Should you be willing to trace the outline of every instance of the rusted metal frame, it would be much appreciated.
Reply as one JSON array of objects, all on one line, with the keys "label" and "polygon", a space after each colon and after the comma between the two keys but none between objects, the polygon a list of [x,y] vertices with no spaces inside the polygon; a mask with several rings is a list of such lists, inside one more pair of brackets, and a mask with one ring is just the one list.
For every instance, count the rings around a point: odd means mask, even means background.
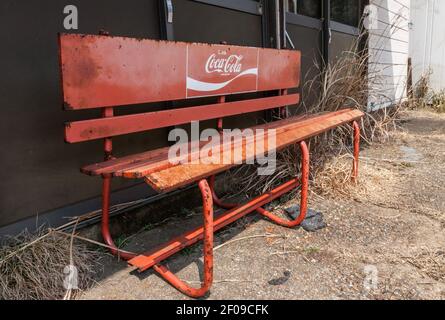
[{"label": "rusted metal frame", "polygon": [[[288,107],[286,106],[280,108],[280,118],[283,119],[287,118],[288,116]],[[280,91],[280,96],[283,96],[287,95],[288,90],[287,89],[283,89],[281,90]]]},{"label": "rusted metal frame", "polygon": [[135,255],[118,249],[113,240],[110,232],[109,225],[109,219],[110,197],[110,193],[111,181],[112,177],[109,175],[103,175],[102,199],[102,213],[101,226],[102,236],[105,242],[110,248],[111,253],[116,256],[125,260],[133,259]]},{"label": "rusted metal frame", "polygon": [[[259,211],[271,220],[284,226],[291,227],[297,226],[305,217],[307,209],[307,201],[309,170],[309,151],[305,142],[300,142],[300,146],[302,153],[302,169],[301,184],[298,178],[288,181],[275,189],[260,196],[248,202],[230,210],[215,219],[214,224],[214,231],[218,230],[254,211]],[[137,267],[142,272],[161,262],[182,249],[195,243],[203,238],[204,231],[203,227],[199,227],[191,231],[174,239],[155,250],[146,254],[138,256],[130,261],[130,264]],[[300,216],[294,221],[288,221],[282,220],[266,212],[261,207],[288,192],[294,190],[301,185],[301,207]],[[357,155],[358,147],[358,139],[355,139],[355,149]]]},{"label": "rusted metal frame", "polygon": [[[150,256],[141,256],[135,257],[131,254],[119,252],[111,238],[108,227],[108,217],[110,182],[111,177],[104,177],[104,185],[103,216],[102,229],[105,241],[113,248],[112,252],[125,259],[131,259],[130,264],[137,266],[141,272],[152,267],[167,281],[180,291],[192,297],[200,297],[204,295],[210,287],[212,280],[212,268],[213,262],[209,242],[210,227],[209,227],[208,200],[212,203],[212,189],[204,179],[200,183],[200,188],[203,195],[204,208],[204,226],[194,230],[180,237],[173,240],[166,245],[152,253]],[[274,222],[287,227],[293,227],[299,224],[304,220],[307,209],[307,195],[309,172],[309,153],[305,142],[300,142],[303,157],[302,162],[301,193],[301,207],[300,216],[295,220],[289,222],[277,217],[263,209],[261,207],[295,188],[299,185],[298,179],[291,180],[268,193],[262,195],[237,208],[231,210],[220,217],[213,222],[213,214],[211,220],[213,223],[211,235],[213,242],[213,232],[256,210]],[[167,269],[158,264],[163,260],[182,249],[195,243],[204,237],[205,242],[205,272],[204,283],[202,287],[198,289],[192,288],[188,286]],[[357,163],[358,159],[359,129],[358,124],[354,120],[354,163]],[[357,164],[353,170],[357,171]],[[107,146],[111,145],[107,142]]]},{"label": "rusted metal frame", "polygon": [[[143,272],[158,264],[169,257],[178,252],[184,248],[192,245],[203,239],[204,233],[204,228],[201,226],[169,241],[165,244],[150,252],[140,255],[129,261],[130,265],[137,267],[140,272]],[[285,183],[271,191],[267,192],[260,196],[248,202],[226,212],[214,219],[213,230],[215,232],[249,214],[253,212],[258,208],[278,198],[284,194],[296,188],[299,184],[299,180],[296,178]]]},{"label": "rusted metal frame", "polygon": [[[204,296],[210,288],[213,280],[213,209],[212,192],[206,180],[202,180],[198,183],[202,196],[203,205],[204,235],[204,284],[199,288],[194,288],[189,286],[172,273],[169,269],[162,265],[157,264],[153,266],[154,270],[163,278],[174,287],[183,293],[193,298],[198,298]],[[125,260],[129,260],[137,256],[131,253],[125,252],[118,249],[113,240],[110,232],[109,225],[110,193],[112,176],[108,174],[103,176],[102,201],[102,214],[101,229],[103,238],[105,242],[110,248],[111,253]],[[107,137],[104,141],[104,146],[105,160],[112,160],[112,139]],[[103,111],[103,117],[113,117],[113,108],[105,108]]]},{"label": "rusted metal frame", "polygon": [[204,296],[209,290],[213,281],[213,244],[214,232],[213,227],[214,223],[213,216],[213,208],[212,193],[206,179],[199,181],[199,187],[202,195],[203,207],[203,213],[204,255],[204,280],[202,286],[199,288],[195,288],[191,287],[181,280],[165,266],[158,264],[154,265],[153,269],[165,280],[178,290],[188,296],[194,298],[198,298]]},{"label": "rusted metal frame", "polygon": [[[203,218],[204,222],[203,226],[204,244],[204,284],[198,289],[190,287],[182,281],[167,268],[159,263],[152,265],[153,269],[163,278],[174,287],[183,293],[191,297],[196,298],[204,296],[210,288],[213,280],[213,241],[214,229],[212,193],[206,179],[200,181],[198,185],[202,194],[203,208]],[[118,249],[112,238],[109,227],[110,188],[112,176],[104,175],[103,180],[102,221],[101,225],[102,229],[102,234],[104,241],[110,248],[111,253],[116,256],[125,260],[129,260],[134,259],[138,255]],[[182,249],[193,244],[182,246]]]},{"label": "rusted metal frame", "polygon": [[[125,260],[132,259],[134,255],[126,252],[120,251],[115,244],[111,236],[109,227],[110,205],[111,180],[112,178],[111,174],[106,174],[102,176],[103,180],[102,191],[102,209],[101,230],[103,238],[105,242],[110,248],[111,253]],[[112,155],[113,147],[112,138],[104,138],[104,155],[105,161],[110,160],[114,157]],[[102,117],[107,118],[114,116],[114,112],[113,108],[104,108],[102,111]]]},{"label": "rusted metal frame", "polygon": [[281,218],[266,210],[261,207],[256,210],[258,212],[269,219],[273,222],[277,224],[285,227],[292,228],[298,226],[305,219],[307,211],[308,182],[309,178],[309,151],[306,144],[303,140],[300,145],[302,155],[301,174],[301,181],[300,204],[300,213],[298,217],[292,221],[289,221]]},{"label": "rusted metal frame", "polygon": [[354,148],[353,161],[352,178],[353,182],[356,183],[358,178],[359,155],[360,149],[360,127],[357,121],[353,121],[352,125],[354,130],[354,140],[353,138]]}]

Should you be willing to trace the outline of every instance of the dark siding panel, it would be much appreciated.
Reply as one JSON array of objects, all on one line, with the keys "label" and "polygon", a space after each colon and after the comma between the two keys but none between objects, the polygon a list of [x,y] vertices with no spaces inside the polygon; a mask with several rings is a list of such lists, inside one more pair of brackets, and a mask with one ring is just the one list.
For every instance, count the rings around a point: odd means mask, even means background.
[{"label": "dark siding panel", "polygon": [[331,62],[333,62],[345,51],[351,51],[357,39],[357,36],[347,34],[333,31],[332,34],[332,38],[330,48],[330,56],[329,58]]},{"label": "dark siding panel", "polygon": [[[62,111],[59,83],[57,48],[57,32],[63,32],[63,8],[66,2],[51,0],[40,1],[4,0],[0,2],[0,37],[2,44],[0,55],[1,70],[0,79],[0,102],[2,113],[0,120],[0,145],[3,151],[0,160],[0,226],[59,207],[95,196],[100,193],[100,180],[84,176],[78,170],[80,165],[100,160],[102,146],[100,142],[75,145],[65,145],[63,141],[63,122],[69,119],[83,118],[93,114],[98,115],[97,111],[75,113]],[[78,6],[79,14],[79,33],[98,33],[101,28],[115,35],[155,38],[159,38],[157,1],[137,0],[126,1],[114,0],[74,0],[67,3]],[[115,144],[117,149],[125,143],[122,139]],[[150,136],[149,141],[157,138]]]},{"label": "dark siding panel", "polygon": [[[316,88],[312,90],[309,97],[307,90],[304,90],[306,84],[313,79],[319,74],[320,70],[316,65],[320,66],[322,62],[320,42],[321,35],[321,31],[315,29],[289,24],[287,26],[287,30],[297,50],[301,50],[302,54],[301,86],[299,91],[302,92],[302,101],[309,103],[314,99],[317,92]],[[300,106],[291,108],[291,111],[300,113],[304,111],[301,103]]]},{"label": "dark siding panel", "polygon": [[194,42],[219,43],[224,40],[229,44],[258,47],[262,47],[262,39],[261,16],[255,15],[187,0],[173,0],[174,10],[174,26],[175,40],[181,41]]}]

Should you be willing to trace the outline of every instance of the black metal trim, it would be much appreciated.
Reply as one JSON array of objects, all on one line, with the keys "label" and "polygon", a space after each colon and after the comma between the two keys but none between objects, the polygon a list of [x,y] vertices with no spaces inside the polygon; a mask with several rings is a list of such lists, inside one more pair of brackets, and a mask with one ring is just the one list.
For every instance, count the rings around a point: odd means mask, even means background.
[{"label": "black metal trim", "polygon": [[286,28],[286,16],[285,5],[284,0],[279,0],[279,19],[280,25],[279,23],[280,33],[280,44],[281,44],[280,48],[287,48]]},{"label": "black metal trim", "polygon": [[330,0],[322,0],[322,48],[324,67],[328,66],[329,60],[329,56],[331,37],[331,11]]},{"label": "black metal trim", "polygon": [[320,30],[322,29],[322,20],[306,16],[300,14],[296,14],[288,12],[286,14],[286,22],[289,24],[306,27],[309,28]]},{"label": "black metal trim", "polygon": [[354,36],[358,36],[359,34],[359,28],[348,25],[334,21],[331,20],[330,22],[330,26],[331,30],[337,32],[347,34]]},{"label": "black metal trim", "polygon": [[262,6],[261,2],[250,0],[191,0],[193,1],[205,4],[212,5],[220,7],[239,11],[251,14],[258,15],[262,15]]},{"label": "black metal trim", "polygon": [[[174,39],[174,34],[173,21],[170,22],[168,20],[169,10],[167,2],[167,0],[159,0],[158,3],[159,12],[160,32],[161,39],[166,40],[173,41]],[[173,19],[174,21],[174,13],[172,13],[173,15]]]},{"label": "black metal trim", "polygon": [[271,26],[271,21],[270,14],[271,16],[270,5],[270,1],[266,0],[261,0],[262,10],[262,17],[261,15],[262,23],[262,47],[266,48],[270,48],[271,46],[270,30]]}]

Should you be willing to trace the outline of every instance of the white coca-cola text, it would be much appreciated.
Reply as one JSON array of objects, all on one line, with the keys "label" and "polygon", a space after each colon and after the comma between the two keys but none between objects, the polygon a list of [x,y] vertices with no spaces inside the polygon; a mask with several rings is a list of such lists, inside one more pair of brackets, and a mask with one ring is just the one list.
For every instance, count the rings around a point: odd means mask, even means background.
[{"label": "white coca-cola text", "polygon": [[242,68],[241,60],[243,59],[243,55],[231,55],[227,57],[219,57],[218,58],[216,54],[212,54],[208,59],[206,63],[205,69],[207,73],[212,73],[216,72],[220,73],[229,74],[240,73]]}]

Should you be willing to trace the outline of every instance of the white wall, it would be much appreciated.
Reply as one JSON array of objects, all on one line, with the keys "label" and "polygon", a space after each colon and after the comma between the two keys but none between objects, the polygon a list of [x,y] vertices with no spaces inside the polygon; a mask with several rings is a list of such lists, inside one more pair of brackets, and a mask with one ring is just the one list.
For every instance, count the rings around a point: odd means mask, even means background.
[{"label": "white wall", "polygon": [[412,57],[413,71],[413,82],[414,84],[431,69],[430,84],[434,91],[445,90],[445,0],[411,0],[411,23],[412,21],[410,36],[410,56]]},{"label": "white wall", "polygon": [[369,109],[373,110],[385,107],[397,103],[406,98],[407,94],[406,90],[408,69],[409,43],[410,0],[371,0],[369,10],[372,15],[369,32],[369,97],[368,101]]}]

